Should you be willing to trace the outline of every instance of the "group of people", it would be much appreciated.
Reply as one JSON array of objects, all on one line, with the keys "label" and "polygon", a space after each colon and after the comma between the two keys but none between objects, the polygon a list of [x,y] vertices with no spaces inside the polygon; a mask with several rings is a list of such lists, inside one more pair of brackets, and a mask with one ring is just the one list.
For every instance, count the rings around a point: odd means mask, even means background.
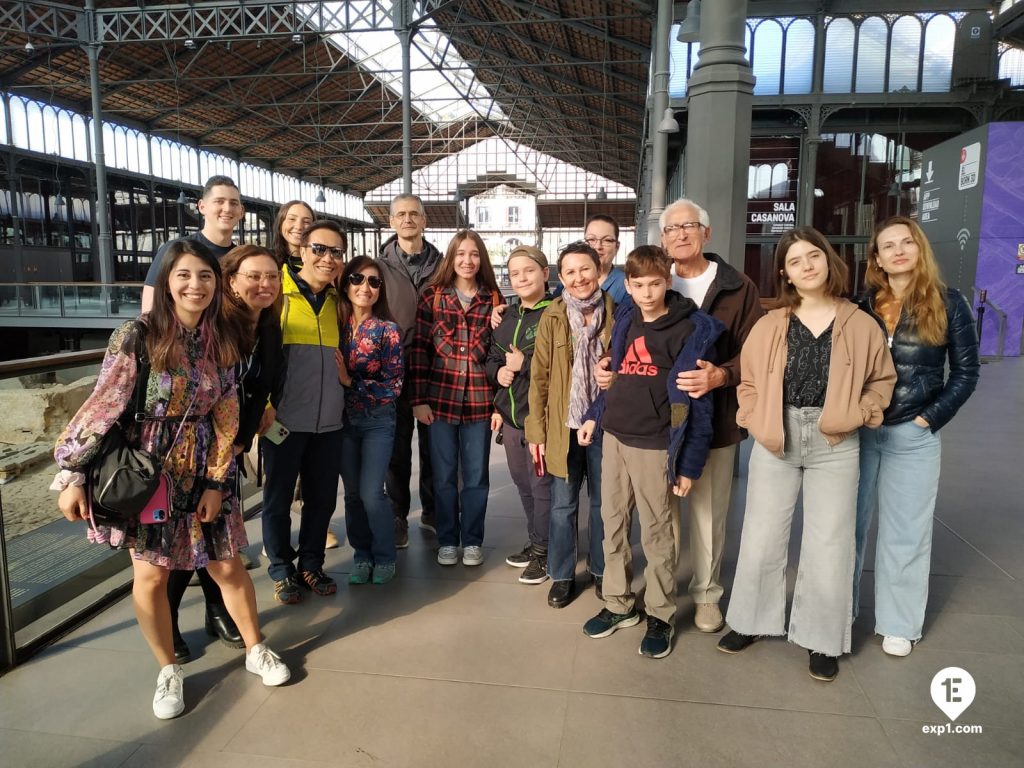
[{"label": "group of people", "polygon": [[[440,566],[483,563],[491,441],[502,444],[525,513],[527,543],[505,559],[526,585],[550,581],[548,604],[561,609],[578,596],[579,497],[587,480],[589,504],[586,569],[604,606],[582,629],[598,639],[642,621],[632,578],[630,527],[636,513],[646,559],[642,655],[660,659],[672,651],[682,530],[680,498],[688,505],[693,623],[704,633],[730,628],[718,648],[736,654],[764,636],[784,635],[788,538],[798,495],[803,491],[803,537],[788,635],[809,652],[812,677],[832,680],[849,645],[867,536],[876,507],[879,517],[875,580],[876,628],[887,654],[906,655],[921,635],[927,595],[932,519],[938,485],[940,429],[969,397],[978,379],[977,343],[967,302],[942,284],[930,245],[913,219],[897,218],[879,224],[870,244],[867,294],[859,306],[846,299],[847,268],[820,232],[800,227],[783,235],[775,252],[776,306],[766,314],[753,282],[706,247],[712,232],[707,212],[691,200],[674,201],[661,215],[661,246],[639,246],[617,267],[619,224],[600,214],[586,221],[583,239],[561,249],[553,266],[538,247],[517,246],[505,264],[515,300],[506,305],[483,239],[473,230],[457,232],[443,255],[425,239],[426,213],[419,197],[399,194],[390,207],[391,237],[377,257],[346,258],[346,233],[300,200],[280,207],[272,250],[231,241],[244,209],[234,181],[219,175],[207,181],[200,204],[204,228],[159,249],[147,278],[142,315],[113,333],[95,389],[56,443],[58,505],[68,519],[90,519],[84,473],[108,430],[119,422],[134,443],[163,457],[174,486],[168,520],[99,528],[90,520],[91,537],[133,551],[135,615],[161,669],[152,706],[157,717],[172,718],[184,711],[182,666],[192,655],[178,628],[178,607],[194,570],[204,591],[207,633],[246,651],[246,667],[269,685],[283,684],[291,672],[261,636],[253,586],[239,555],[247,543],[237,476],[257,435],[266,468],[261,529],[276,601],[285,605],[338,590],[323,564],[341,477],[347,536],[354,552],[349,584],[386,584],[396,577],[397,550],[408,546],[413,438],[418,429],[420,526],[436,535]],[[754,437],[739,558],[727,615],[723,617],[721,567],[737,448],[749,432]],[[123,414],[140,371],[147,371],[144,414]],[[300,525],[293,543],[291,512],[298,499]],[[549,291],[552,265],[561,285]]]}]

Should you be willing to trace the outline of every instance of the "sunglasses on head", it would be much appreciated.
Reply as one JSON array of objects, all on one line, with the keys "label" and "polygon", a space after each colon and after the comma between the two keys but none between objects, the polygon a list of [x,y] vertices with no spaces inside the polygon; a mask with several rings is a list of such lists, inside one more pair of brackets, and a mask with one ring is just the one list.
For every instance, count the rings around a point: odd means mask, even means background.
[{"label": "sunglasses on head", "polygon": [[366,280],[371,288],[376,290],[381,288],[382,280],[379,276],[373,275],[366,275],[362,273],[353,273],[348,276],[348,282],[354,286],[359,286]]}]

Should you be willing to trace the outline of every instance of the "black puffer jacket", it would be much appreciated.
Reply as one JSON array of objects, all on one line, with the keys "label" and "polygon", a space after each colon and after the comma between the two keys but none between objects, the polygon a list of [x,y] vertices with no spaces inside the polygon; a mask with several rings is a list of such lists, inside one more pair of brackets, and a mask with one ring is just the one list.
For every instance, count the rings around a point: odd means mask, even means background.
[{"label": "black puffer jacket", "polygon": [[[504,421],[522,431],[528,411],[528,398],[530,382],[530,371],[538,325],[543,312],[551,303],[551,295],[546,295],[533,308],[525,309],[521,303],[516,303],[505,312],[501,324],[494,330],[485,366],[488,378],[496,388],[494,407],[502,416]],[[524,353],[523,368],[516,374],[510,387],[502,387],[497,379],[497,372],[505,363],[505,353],[514,345]]]},{"label": "black puffer jacket", "polygon": [[[884,414],[884,424],[893,425],[908,421],[919,415],[929,423],[932,432],[936,432],[953,418],[975,389],[979,376],[978,342],[975,324],[969,306],[963,296],[955,289],[947,289],[944,299],[948,318],[947,342],[940,346],[925,345],[917,336],[912,321],[902,314],[889,344],[897,372],[897,383],[889,406]],[[859,307],[873,316],[886,332],[884,323],[874,310],[874,292],[858,300]],[[949,377],[945,379],[945,366],[948,355]]]}]

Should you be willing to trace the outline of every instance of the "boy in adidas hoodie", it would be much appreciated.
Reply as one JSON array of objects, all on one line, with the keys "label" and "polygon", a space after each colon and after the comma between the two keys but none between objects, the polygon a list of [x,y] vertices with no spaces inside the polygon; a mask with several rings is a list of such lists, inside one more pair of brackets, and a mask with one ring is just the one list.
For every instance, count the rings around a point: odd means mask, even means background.
[{"label": "boy in adidas hoodie", "polygon": [[507,263],[510,284],[519,298],[518,304],[503,315],[501,324],[494,330],[485,368],[488,377],[497,387],[491,424],[492,431],[499,431],[504,445],[510,474],[519,492],[526,516],[529,540],[522,551],[508,556],[505,563],[523,570],[518,579],[523,584],[540,584],[548,579],[546,566],[550,517],[551,476],[544,472],[536,473],[524,431],[524,423],[527,415],[531,365],[538,322],[543,311],[552,301],[547,291],[548,262],[544,252],[532,246],[517,246],[510,254]]},{"label": "boy in adidas hoodie", "polygon": [[670,290],[672,261],[659,246],[641,246],[629,254],[625,263],[626,287],[633,302],[616,310],[610,349],[612,370],[617,372],[611,386],[598,398],[577,436],[581,445],[589,444],[596,429],[603,429],[602,496],[605,565],[603,591],[605,607],[584,625],[583,633],[593,638],[605,638],[618,629],[636,625],[641,620],[631,588],[631,552],[629,534],[634,503],[640,519],[641,543],[647,560],[645,602],[648,627],[638,653],[655,659],[671,653],[676,603],[676,547],[671,517],[679,512],[672,495],[687,496],[692,482],[701,476],[712,436],[713,393],[692,399],[674,386],[678,373],[696,368],[696,360],[714,357],[714,343],[725,328],[719,321],[699,310],[694,302]]}]

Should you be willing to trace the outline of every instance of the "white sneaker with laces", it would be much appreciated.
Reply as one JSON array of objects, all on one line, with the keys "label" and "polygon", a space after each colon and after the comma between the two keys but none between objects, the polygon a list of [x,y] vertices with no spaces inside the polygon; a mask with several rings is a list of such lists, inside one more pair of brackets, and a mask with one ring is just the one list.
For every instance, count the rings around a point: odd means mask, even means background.
[{"label": "white sneaker with laces", "polygon": [[158,676],[156,690],[153,701],[153,711],[155,716],[160,719],[171,719],[177,717],[184,711],[183,689],[183,671],[181,666],[177,664],[170,664],[162,668]]},{"label": "white sneaker with laces", "polygon": [[482,564],[484,560],[483,552],[481,547],[472,545],[464,547],[463,556],[463,564],[466,566],[478,566]]},{"label": "white sneaker with laces", "polygon": [[262,677],[263,684],[271,687],[281,685],[290,679],[290,671],[278,655],[262,642],[253,646],[246,655],[246,670]]},{"label": "white sneaker with laces", "polygon": [[902,637],[890,636],[885,636],[882,645],[882,649],[886,654],[897,657],[904,657],[909,655],[913,649],[913,645],[911,641]]},{"label": "white sneaker with laces", "polygon": [[437,560],[438,563],[443,566],[449,566],[457,564],[458,560],[458,548],[454,546],[441,546],[438,551]]}]

